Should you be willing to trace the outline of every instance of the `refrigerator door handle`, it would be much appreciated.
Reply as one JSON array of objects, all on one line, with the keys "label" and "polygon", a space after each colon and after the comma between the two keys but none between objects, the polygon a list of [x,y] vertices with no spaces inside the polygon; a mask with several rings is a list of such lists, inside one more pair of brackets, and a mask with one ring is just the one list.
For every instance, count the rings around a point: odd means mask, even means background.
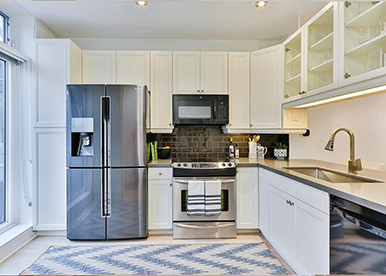
[{"label": "refrigerator door handle", "polygon": [[111,170],[109,167],[107,170],[106,168],[107,174],[107,176],[105,180],[107,186],[106,189],[106,217],[111,217],[111,197]]},{"label": "refrigerator door handle", "polygon": [[102,129],[102,148],[103,162],[102,166],[105,167],[110,166],[111,140],[111,97],[107,96],[103,96],[102,98],[101,96],[101,107]]}]

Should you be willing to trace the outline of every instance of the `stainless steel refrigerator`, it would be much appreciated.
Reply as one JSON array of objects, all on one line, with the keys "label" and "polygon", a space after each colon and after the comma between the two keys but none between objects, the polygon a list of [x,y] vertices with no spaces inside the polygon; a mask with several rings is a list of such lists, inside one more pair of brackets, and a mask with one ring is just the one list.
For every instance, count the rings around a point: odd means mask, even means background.
[{"label": "stainless steel refrigerator", "polygon": [[142,85],[67,85],[66,147],[67,153],[67,238],[71,240],[101,240],[139,238],[147,237],[146,207],[147,183],[146,152],[146,101],[147,87]]}]

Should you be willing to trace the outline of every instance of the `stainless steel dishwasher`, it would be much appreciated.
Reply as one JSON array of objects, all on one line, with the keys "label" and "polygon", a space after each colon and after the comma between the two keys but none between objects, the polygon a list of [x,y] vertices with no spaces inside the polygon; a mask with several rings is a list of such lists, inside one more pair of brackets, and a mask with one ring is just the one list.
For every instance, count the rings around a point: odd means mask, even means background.
[{"label": "stainless steel dishwasher", "polygon": [[360,205],[339,197],[331,195],[330,200],[331,213],[330,228],[330,274],[364,274],[371,275],[386,274],[386,214],[381,213]]}]

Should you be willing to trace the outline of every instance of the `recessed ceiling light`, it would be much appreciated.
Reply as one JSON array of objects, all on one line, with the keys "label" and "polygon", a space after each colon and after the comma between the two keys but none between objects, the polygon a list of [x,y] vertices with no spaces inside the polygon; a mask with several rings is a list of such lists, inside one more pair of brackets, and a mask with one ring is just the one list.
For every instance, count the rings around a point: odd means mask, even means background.
[{"label": "recessed ceiling light", "polygon": [[255,6],[259,8],[264,7],[268,4],[268,1],[257,1],[255,4]]},{"label": "recessed ceiling light", "polygon": [[140,6],[146,6],[148,3],[148,1],[135,1],[136,4]]}]

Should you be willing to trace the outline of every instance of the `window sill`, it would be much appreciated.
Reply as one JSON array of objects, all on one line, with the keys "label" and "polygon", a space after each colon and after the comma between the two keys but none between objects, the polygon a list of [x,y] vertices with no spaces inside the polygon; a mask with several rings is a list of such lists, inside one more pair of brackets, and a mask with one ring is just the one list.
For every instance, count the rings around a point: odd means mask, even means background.
[{"label": "window sill", "polygon": [[32,225],[16,225],[3,232],[0,236],[0,264],[17,251],[36,237],[36,233],[32,231]]}]

